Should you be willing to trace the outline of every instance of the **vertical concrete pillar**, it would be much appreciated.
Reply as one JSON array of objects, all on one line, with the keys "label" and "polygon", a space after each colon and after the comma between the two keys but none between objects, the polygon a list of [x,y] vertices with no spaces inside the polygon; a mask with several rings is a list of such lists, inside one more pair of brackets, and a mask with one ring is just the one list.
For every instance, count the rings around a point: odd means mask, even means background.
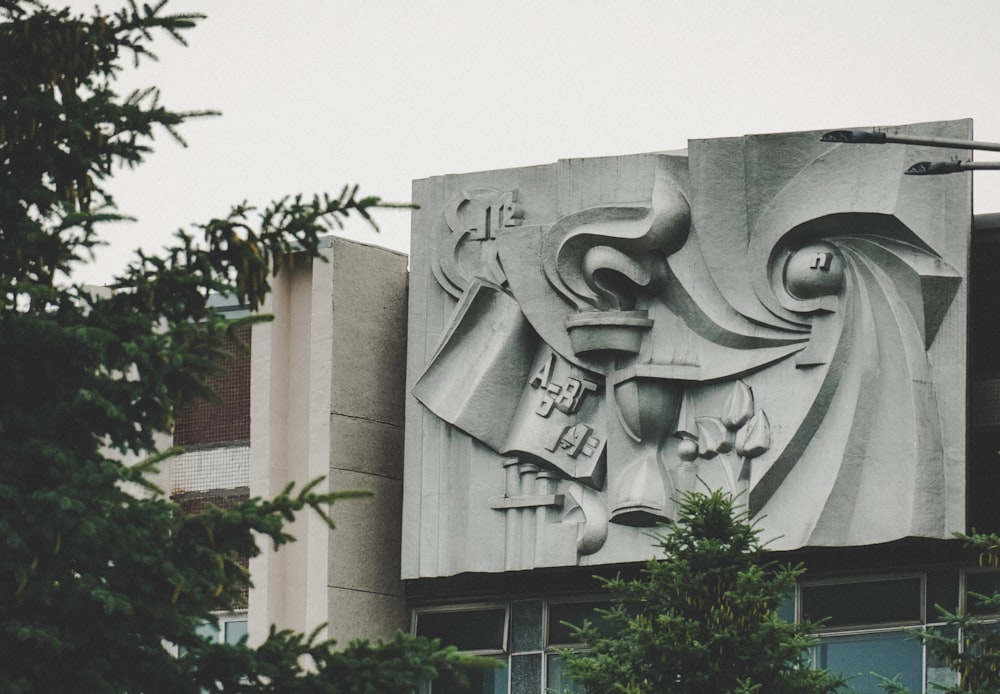
[{"label": "vertical concrete pillar", "polygon": [[262,641],[271,624],[308,633],[326,622],[328,635],[344,643],[354,638],[388,636],[407,623],[399,568],[402,482],[402,423],[405,347],[406,259],[402,254],[335,238],[321,251],[326,262],[301,259],[274,279],[274,291],[266,310],[274,315],[274,321],[255,327],[251,395],[251,495],[272,496],[293,480],[298,488],[319,476],[330,489],[366,489],[375,492],[372,498],[340,502],[331,511],[338,528],[331,532],[316,514],[302,513],[289,530],[298,541],[276,552],[270,546],[250,566],[254,587],[250,593],[249,624],[251,642]]}]

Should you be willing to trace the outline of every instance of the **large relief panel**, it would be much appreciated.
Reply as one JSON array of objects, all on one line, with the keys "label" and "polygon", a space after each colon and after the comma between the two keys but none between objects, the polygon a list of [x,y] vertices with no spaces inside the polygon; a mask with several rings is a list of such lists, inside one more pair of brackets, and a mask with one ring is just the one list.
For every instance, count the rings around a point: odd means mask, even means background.
[{"label": "large relief panel", "polygon": [[[970,176],[906,177],[903,172],[912,162],[935,157],[921,147],[829,144],[812,132],[693,141],[685,152],[561,161],[553,165],[427,179],[415,182],[409,321],[403,573],[406,578],[643,560],[653,553],[647,529],[674,518],[676,496],[687,490],[721,488],[736,494],[776,549],[874,544],[912,536],[945,538],[964,527],[965,339],[967,258],[971,218]],[[909,135],[970,138],[968,121],[891,127]]]}]

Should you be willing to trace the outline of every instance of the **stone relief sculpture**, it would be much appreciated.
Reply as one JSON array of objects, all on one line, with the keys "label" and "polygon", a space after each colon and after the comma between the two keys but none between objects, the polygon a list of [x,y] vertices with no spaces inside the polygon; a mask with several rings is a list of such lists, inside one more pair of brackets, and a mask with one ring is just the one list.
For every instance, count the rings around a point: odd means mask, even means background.
[{"label": "stone relief sculpture", "polygon": [[[869,150],[821,143],[816,132],[692,142],[687,152],[560,162],[556,165],[418,181],[412,259],[407,463],[404,496],[404,577],[639,560],[651,553],[644,529],[673,519],[675,498],[688,489],[721,488],[737,494],[777,548],[881,543],[911,536],[947,537],[964,523],[964,280],[970,220],[969,182],[958,176],[917,186],[900,176],[915,147]],[[908,125],[908,131],[969,137],[967,122]]]}]

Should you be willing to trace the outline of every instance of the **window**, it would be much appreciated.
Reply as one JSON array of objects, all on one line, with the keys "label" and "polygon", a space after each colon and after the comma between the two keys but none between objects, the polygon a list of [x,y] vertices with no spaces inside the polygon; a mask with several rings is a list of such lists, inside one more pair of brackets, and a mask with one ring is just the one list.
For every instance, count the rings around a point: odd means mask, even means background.
[{"label": "window", "polygon": [[923,622],[923,578],[918,576],[838,583],[810,584],[803,585],[800,592],[800,610],[803,619],[813,621],[826,620],[823,625],[824,630],[847,628],[860,626],[899,625],[903,624],[916,625]]},{"label": "window", "polygon": [[[504,667],[491,670],[482,670],[470,672],[470,691],[476,694],[503,694],[507,692],[509,666],[507,648],[509,621],[509,609],[507,605],[487,605],[483,606],[465,606],[458,608],[434,608],[414,613],[412,629],[417,635],[441,639],[443,643],[457,646],[461,650],[482,655],[494,655],[504,662]],[[433,694],[448,694],[463,691],[452,676],[446,673],[433,684]],[[429,694],[432,690],[429,684],[425,691]]]},{"label": "window", "polygon": [[872,671],[888,677],[900,675],[903,684],[912,692],[923,692],[923,647],[903,631],[892,631],[821,638],[821,643],[814,648],[813,661],[815,666],[823,667],[851,678],[849,683],[853,691],[859,694],[877,694],[883,691],[872,676]]},{"label": "window", "polygon": [[589,602],[553,602],[548,605],[546,668],[546,687],[560,694],[583,694],[585,689],[567,678],[564,674],[564,658],[555,650],[565,648],[579,649],[582,645],[574,634],[573,626],[580,626],[587,620],[600,630],[607,625],[599,611],[610,606],[607,601],[591,601]]},{"label": "window", "polygon": [[[224,643],[232,645],[237,645],[247,638],[248,632],[248,623],[246,611],[234,611],[225,613],[216,613],[217,623],[204,623],[196,628],[196,634],[213,643]],[[172,644],[168,644],[166,650],[176,656],[181,655],[186,651],[184,649]]]},{"label": "window", "polygon": [[875,577],[853,580],[806,582],[798,587],[797,614],[799,618],[822,622],[818,634],[821,642],[812,651],[813,663],[852,678],[849,683],[854,692],[876,694],[883,691],[871,673],[892,677],[900,674],[902,683],[912,692],[930,691],[932,684],[955,685],[953,673],[926,653],[922,645],[910,632],[914,629],[942,627],[934,606],[939,605],[949,610],[958,609],[959,573],[957,568],[918,574]]},{"label": "window", "polygon": [[498,654],[504,652],[507,626],[507,607],[471,609],[455,611],[430,611],[416,614],[416,635],[441,638],[445,642],[457,646],[460,650],[485,654]]},{"label": "window", "polygon": [[226,643],[236,645],[247,637],[248,629],[248,623],[246,614],[241,612],[236,612],[218,616],[218,624],[207,623],[198,628],[198,633],[210,641]]},{"label": "window", "polygon": [[986,617],[991,616],[995,619],[999,616],[987,606],[979,605],[980,601],[976,599],[975,594],[987,596],[991,596],[995,593],[1000,592],[1000,572],[988,570],[981,571],[970,571],[965,573],[965,584],[963,609],[970,614]]},{"label": "window", "polygon": [[924,691],[924,654],[922,645],[905,631],[906,627],[919,627],[925,623],[925,579],[923,575],[910,575],[837,582],[805,583],[799,586],[798,618],[821,623],[819,632],[820,642],[812,651],[813,664],[850,677],[849,685],[859,694],[877,694],[883,691],[871,673],[875,672],[887,677],[900,675],[903,684],[913,692]]},{"label": "window", "polygon": [[[563,660],[556,651],[565,648],[578,648],[582,646],[574,637],[568,624],[582,624],[585,618],[599,625],[600,619],[597,609],[608,604],[602,601],[577,602],[530,599],[495,605],[475,605],[456,607],[431,608],[415,611],[413,618],[413,630],[415,634],[440,638],[445,643],[454,644],[464,651],[497,656],[505,664],[496,670],[473,673],[472,691],[478,694],[539,694],[551,690],[560,694],[584,692],[563,674]],[[458,690],[454,681],[443,677],[425,690],[428,694],[448,694]]]}]

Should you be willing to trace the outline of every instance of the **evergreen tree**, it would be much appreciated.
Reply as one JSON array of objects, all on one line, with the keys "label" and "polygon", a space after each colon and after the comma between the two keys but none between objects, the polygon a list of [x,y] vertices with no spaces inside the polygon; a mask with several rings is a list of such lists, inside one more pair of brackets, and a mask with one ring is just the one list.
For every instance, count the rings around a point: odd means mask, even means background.
[{"label": "evergreen tree", "polygon": [[[213,372],[235,327],[207,305],[210,293],[228,294],[255,310],[267,296],[269,275],[290,261],[292,249],[316,257],[319,233],[337,227],[346,214],[368,215],[381,202],[347,187],[337,196],[287,197],[258,211],[244,204],[188,233],[179,231],[174,245],[158,255],[141,254],[117,280],[110,295],[95,295],[70,280],[75,266],[92,259],[102,224],[123,219],[104,185],[117,167],[139,165],[150,152],[153,136],[162,130],[179,138],[177,128],[200,113],[178,113],[161,106],[155,88],[120,97],[113,89],[124,60],[148,60],[156,33],[181,40],[201,16],[169,14],[161,3],[128,6],[111,14],[76,15],[29,0],[0,0],[0,455],[0,689],[4,692],[320,692],[411,692],[416,684],[469,659],[435,642],[401,635],[387,644],[356,643],[338,652],[330,641],[277,631],[259,648],[208,643],[196,634],[215,608],[238,595],[249,582],[239,560],[259,553],[254,533],[278,546],[292,540],[283,527],[301,510],[326,516],[328,505],[348,494],[322,491],[316,482],[270,499],[251,499],[230,510],[211,509],[191,516],[149,484],[147,477],[166,451],[132,467],[121,463],[123,456],[150,455],[157,433],[169,433],[177,407],[208,394],[202,380]],[[145,496],[127,491],[145,485]]]},{"label": "evergreen tree", "polygon": [[603,613],[603,629],[587,622],[577,631],[590,650],[566,654],[568,675],[592,694],[618,692],[625,694],[821,693],[841,691],[842,681],[824,670],[809,668],[804,652],[816,641],[809,636],[812,625],[788,623],[776,613],[804,569],[770,563],[759,540],[760,530],[749,523],[744,513],[735,511],[733,496],[718,491],[707,494],[687,492],[679,501],[678,521],[652,536],[665,557],[647,562],[639,578],[627,580],[620,577],[603,580],[612,597],[612,607]]}]

